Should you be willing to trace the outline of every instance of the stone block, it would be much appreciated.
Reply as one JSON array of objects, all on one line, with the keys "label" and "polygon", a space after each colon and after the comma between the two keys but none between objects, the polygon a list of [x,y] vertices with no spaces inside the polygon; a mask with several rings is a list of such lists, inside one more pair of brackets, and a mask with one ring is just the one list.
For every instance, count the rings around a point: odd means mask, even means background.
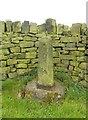
[{"label": "stone block", "polygon": [[82,47],[87,46],[85,44],[81,43],[77,43],[77,47]]},{"label": "stone block", "polygon": [[53,52],[53,56],[54,58],[57,57],[55,58],[59,57],[59,53],[56,51]]},{"label": "stone block", "polygon": [[12,56],[12,57],[17,58],[25,58],[25,53],[14,53]]},{"label": "stone block", "polygon": [[62,64],[64,64],[68,66],[69,64],[69,60],[62,60]]},{"label": "stone block", "polygon": [[81,69],[86,70],[88,65],[88,63],[82,62],[79,66]]},{"label": "stone block", "polygon": [[7,59],[7,65],[10,65],[17,64],[17,63],[16,59]]},{"label": "stone block", "polygon": [[25,58],[36,58],[37,53],[35,52],[27,52]]},{"label": "stone block", "polygon": [[75,56],[79,57],[77,56],[81,57],[82,55],[82,57],[86,54],[80,51],[73,51],[72,50],[71,55]]},{"label": "stone block", "polygon": [[19,43],[19,40],[17,38],[16,36],[16,38],[12,38],[11,41],[13,43]]},{"label": "stone block", "polygon": [[71,55],[61,55],[59,56],[61,60],[75,60],[77,58]]},{"label": "stone block", "polygon": [[78,47],[78,50],[81,51],[85,51],[85,47]]},{"label": "stone block", "polygon": [[69,65],[69,71],[72,72],[73,70],[73,66]]},{"label": "stone block", "polygon": [[9,58],[7,57],[9,56],[5,55],[2,54],[0,58],[2,58],[2,60],[7,60]]},{"label": "stone block", "polygon": [[31,69],[37,68],[38,67],[38,63],[35,63],[31,64]]},{"label": "stone block", "polygon": [[38,25],[38,33],[46,33],[46,24],[44,23],[45,24]]},{"label": "stone block", "polygon": [[34,59],[32,59],[31,62],[33,64],[38,63],[38,59],[36,58]]},{"label": "stone block", "polygon": [[52,43],[53,47],[57,47],[61,44],[59,40],[53,40]]},{"label": "stone block", "polygon": [[60,58],[53,58],[53,63],[60,63]]},{"label": "stone block", "polygon": [[11,53],[19,53],[20,51],[20,47],[14,47],[10,48]]},{"label": "stone block", "polygon": [[77,61],[80,62],[85,61],[85,56],[81,56],[83,57],[77,57]]},{"label": "stone block", "polygon": [[21,22],[19,21],[15,22],[14,21],[12,27],[13,31],[14,32],[21,32]]},{"label": "stone block", "polygon": [[30,42],[25,41],[27,42],[24,41],[22,41],[19,43],[21,48],[22,46],[23,48],[28,47],[33,47],[34,46],[34,42],[30,41]]},{"label": "stone block", "polygon": [[29,21],[24,21],[22,24],[22,31],[21,29],[22,33],[28,33],[29,31]]},{"label": "stone block", "polygon": [[10,69],[11,72],[15,72],[16,70],[16,68],[12,67]]},{"label": "stone block", "polygon": [[24,40],[27,41],[31,41],[31,38],[33,37],[28,36],[24,36]]},{"label": "stone block", "polygon": [[79,63],[80,62],[74,61],[70,61],[70,65],[77,67],[78,67]]},{"label": "stone block", "polygon": [[67,43],[65,46],[69,48],[75,48],[76,46],[76,44],[74,43]]},{"label": "stone block", "polygon": [[24,36],[24,40],[27,41],[33,41],[33,42],[37,41],[37,37],[32,36],[34,37],[26,36]]},{"label": "stone block", "polygon": [[10,38],[7,37],[7,39],[3,39],[3,37],[1,42],[3,46],[4,45],[10,44]]},{"label": "stone block", "polygon": [[26,73],[27,73],[27,69],[17,69],[17,73],[18,75],[22,75]]},{"label": "stone block", "polygon": [[58,24],[57,27],[57,34],[62,35],[64,30],[64,25],[62,24]]},{"label": "stone block", "polygon": [[11,32],[12,30],[12,21],[6,21],[6,30],[7,32]]},{"label": "stone block", "polygon": [[23,63],[19,63],[21,64],[16,64],[16,68],[27,68],[27,64]]},{"label": "stone block", "polygon": [[2,49],[4,49],[9,48],[14,46],[14,44],[10,44],[12,43],[9,44],[1,45]]},{"label": "stone block", "polygon": [[21,37],[22,34],[19,35],[21,36],[16,36],[17,40],[21,41],[24,40],[24,37]]},{"label": "stone block", "polygon": [[65,36],[66,37],[62,37],[60,40],[61,42],[68,43],[70,42],[71,43],[80,41],[79,40],[79,38],[77,37],[69,37]]},{"label": "stone block", "polygon": [[88,83],[84,80],[83,80],[79,82],[79,86],[80,85],[84,87],[88,88]]},{"label": "stone block", "polygon": [[10,72],[10,67],[3,67],[1,68],[0,66],[0,72],[1,74],[5,74]]},{"label": "stone block", "polygon": [[71,76],[73,81],[76,82],[78,82],[79,81],[79,77],[75,76]]},{"label": "stone block", "polygon": [[74,23],[76,24],[72,24],[71,31],[72,36],[80,36],[81,34],[81,28],[82,24],[78,23]]},{"label": "stone block", "polygon": [[[5,32],[5,22],[4,21],[0,21],[0,32],[1,34]],[[2,36],[2,35],[1,35]]]},{"label": "stone block", "polygon": [[17,59],[17,63],[21,63],[19,64],[26,63],[30,63],[30,59]]},{"label": "stone block", "polygon": [[1,65],[2,67],[6,67],[6,61],[1,61]]},{"label": "stone block", "polygon": [[53,19],[50,18],[46,20],[46,30],[48,34],[52,34],[53,32],[53,34],[57,32],[56,29],[57,29],[56,25],[56,21],[57,20]]},{"label": "stone block", "polygon": [[87,26],[84,22],[82,25],[82,35],[85,35],[87,30]]},{"label": "stone block", "polygon": [[85,78],[85,74],[83,69],[82,73],[79,74],[80,80],[84,80]]},{"label": "stone block", "polygon": [[74,51],[78,49],[75,47],[74,48],[68,47],[70,48],[66,47],[65,46],[64,50]]},{"label": "stone block", "polygon": [[33,36],[35,37],[31,37],[31,41],[35,42],[38,41],[37,37]]},{"label": "stone block", "polygon": [[31,22],[30,25],[30,33],[32,33],[36,34],[38,32],[38,28],[36,23]]},{"label": "stone block", "polygon": [[76,67],[75,65],[74,71],[77,72],[77,75],[82,72],[82,69],[80,67]]},{"label": "stone block", "polygon": [[63,67],[67,68],[67,65],[66,64],[62,64],[61,61],[58,65],[58,62],[56,66],[58,67],[62,67],[65,68]]},{"label": "stone block", "polygon": [[37,39],[38,38],[43,38],[41,37],[46,36],[46,33],[42,32],[44,33],[40,33],[36,34]]},{"label": "stone block", "polygon": [[9,78],[13,78],[17,77],[17,73],[15,72],[11,73],[8,73]]},{"label": "stone block", "polygon": [[60,52],[61,48],[52,48],[55,50],[59,52]]},{"label": "stone block", "polygon": [[71,36],[71,31],[69,26],[65,25],[64,26],[63,34],[67,36]]}]

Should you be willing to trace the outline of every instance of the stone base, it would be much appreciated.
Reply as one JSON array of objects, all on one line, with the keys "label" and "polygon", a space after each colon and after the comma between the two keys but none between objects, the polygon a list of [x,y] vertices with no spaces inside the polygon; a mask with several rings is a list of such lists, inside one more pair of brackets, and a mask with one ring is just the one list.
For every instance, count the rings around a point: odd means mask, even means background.
[{"label": "stone base", "polygon": [[65,93],[65,88],[63,84],[59,82],[55,81],[54,80],[54,85],[51,87],[46,87],[37,85],[37,80],[32,80],[34,81],[29,82],[26,87],[25,97],[29,98],[36,99],[44,101],[49,102],[57,101],[64,97]]}]

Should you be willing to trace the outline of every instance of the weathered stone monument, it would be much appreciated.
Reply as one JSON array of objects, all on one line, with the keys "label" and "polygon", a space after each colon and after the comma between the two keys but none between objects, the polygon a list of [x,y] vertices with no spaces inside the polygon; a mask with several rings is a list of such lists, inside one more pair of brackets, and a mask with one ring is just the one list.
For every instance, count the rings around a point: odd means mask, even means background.
[{"label": "weathered stone monument", "polygon": [[51,37],[47,36],[43,36],[43,37],[39,39],[39,51],[38,66],[38,77],[37,79],[32,81],[27,84],[26,89],[26,94],[25,96],[30,98],[34,98],[34,99],[36,98],[40,100],[52,102],[51,101],[57,100],[56,101],[60,99],[64,94],[64,88],[62,84],[54,80],[53,69],[53,58],[52,53],[53,53],[52,49],[53,51],[52,46],[52,42]]},{"label": "weathered stone monument", "polygon": [[38,85],[41,86],[53,86],[54,83],[53,78],[53,61],[52,52],[53,54],[52,47],[52,42],[50,37],[45,37],[47,36],[44,37],[39,39],[39,53],[38,68]]}]

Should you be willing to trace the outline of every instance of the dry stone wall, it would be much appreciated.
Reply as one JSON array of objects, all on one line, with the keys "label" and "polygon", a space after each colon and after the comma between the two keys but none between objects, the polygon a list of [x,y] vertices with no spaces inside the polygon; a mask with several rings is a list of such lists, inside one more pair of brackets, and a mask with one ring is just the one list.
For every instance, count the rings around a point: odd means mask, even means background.
[{"label": "dry stone wall", "polygon": [[39,38],[40,38],[45,35],[50,36],[51,36],[52,40],[53,50],[53,58],[54,70],[59,72],[61,71],[68,72],[71,76],[73,80],[79,82],[84,85],[86,85],[86,82],[88,82],[87,75],[87,67],[88,63],[87,62],[88,48],[87,41],[88,37],[87,27],[85,23],[81,24],[82,23],[78,23],[72,24],[72,27],[69,27],[65,25],[60,24],[56,24],[56,20],[52,19],[47,19],[42,25],[38,25],[35,23],[29,23],[29,21],[24,21],[21,25],[21,22],[19,21],[15,22],[9,21],[3,22],[5,21],[0,21],[0,51],[1,57],[0,66],[1,64],[0,70],[0,74],[2,74],[2,80],[6,80],[8,78],[14,78],[20,75],[22,75],[26,73],[29,73],[33,68],[37,67],[38,63],[38,52]]}]

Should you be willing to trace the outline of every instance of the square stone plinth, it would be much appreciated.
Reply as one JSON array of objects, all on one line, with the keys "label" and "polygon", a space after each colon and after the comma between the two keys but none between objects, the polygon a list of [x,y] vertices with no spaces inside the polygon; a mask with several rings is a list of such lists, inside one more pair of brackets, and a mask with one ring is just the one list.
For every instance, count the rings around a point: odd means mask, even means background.
[{"label": "square stone plinth", "polygon": [[28,98],[36,99],[39,100],[48,102],[57,101],[61,100],[64,96],[65,94],[65,87],[62,83],[55,81],[54,80],[54,85],[51,87],[46,87],[42,86],[41,89],[39,86],[38,88],[37,81],[38,80],[34,80],[30,82],[29,82],[26,87],[25,97]]}]

